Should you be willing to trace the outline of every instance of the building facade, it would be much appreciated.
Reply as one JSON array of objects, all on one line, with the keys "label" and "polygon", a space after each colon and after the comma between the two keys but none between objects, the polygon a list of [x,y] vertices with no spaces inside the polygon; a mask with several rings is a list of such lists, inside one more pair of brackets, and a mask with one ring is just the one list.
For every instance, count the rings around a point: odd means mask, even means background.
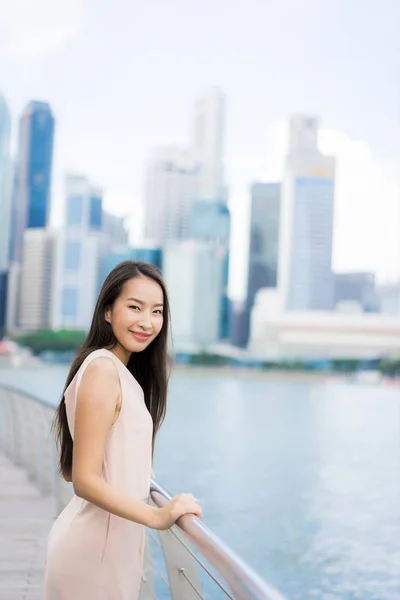
[{"label": "building facade", "polygon": [[26,228],[46,228],[49,222],[50,210],[52,164],[53,157],[54,119],[50,106],[44,102],[31,101],[28,105],[20,119],[19,132],[19,143],[12,217],[12,235],[11,256],[12,262],[20,262],[22,254],[22,247],[23,235]]},{"label": "building facade", "polygon": [[246,300],[230,300],[230,338],[233,345],[239,348],[246,348],[249,337],[249,324],[250,318]]},{"label": "building facade", "polygon": [[189,232],[189,238],[200,240],[207,243],[214,248],[223,264],[223,286],[221,298],[220,313],[220,327],[219,338],[226,341],[230,336],[230,300],[228,294],[230,258],[230,241],[231,219],[230,212],[226,204],[222,201],[206,201],[202,200],[194,202],[191,214]]},{"label": "building facade", "polygon": [[279,236],[280,194],[280,183],[255,183],[251,189],[251,221],[247,297],[252,306],[255,294],[261,287],[276,287],[277,283]]},{"label": "building facade", "polygon": [[5,99],[0,94],[0,272],[6,271],[9,264],[9,245],[11,221],[11,171],[10,148],[11,120],[10,113]]},{"label": "building facade", "polygon": [[90,325],[101,282],[101,276],[103,271],[106,248],[106,239],[102,229],[102,194],[100,190],[92,185],[84,176],[68,176],[67,183],[65,227],[58,232],[55,247],[52,313],[52,329],[64,329],[86,330]]},{"label": "building facade", "polygon": [[392,283],[390,284],[385,284],[379,286],[377,291],[379,300],[379,305],[380,311],[384,314],[396,316],[400,316],[400,283]]},{"label": "building facade", "polygon": [[278,306],[274,297],[276,292],[272,290],[261,290],[257,296],[255,305],[252,312],[252,323],[249,349],[252,355],[267,360],[319,360],[323,361],[335,359],[377,359],[390,355],[397,356],[400,345],[400,318],[391,316],[353,311],[346,312],[324,311],[281,311]]},{"label": "building facade", "polygon": [[199,164],[190,151],[174,148],[158,149],[151,158],[147,166],[146,177],[145,202],[145,237],[157,244],[162,244],[169,241],[186,239],[188,237],[189,221],[193,203],[198,198]]},{"label": "building facade", "polygon": [[224,264],[223,259],[215,248],[208,243],[198,240],[189,240],[184,242],[170,243],[164,248],[163,263],[163,274],[168,286],[171,310],[171,322],[173,345],[176,350],[196,349],[218,342],[220,335],[221,298],[224,287]]},{"label": "building facade", "polygon": [[11,121],[10,113],[5,99],[0,94],[0,340],[4,334],[6,318],[7,287],[9,263],[9,251],[11,218],[11,186],[12,176],[10,154],[10,143]]},{"label": "building facade", "polygon": [[102,279],[105,280],[108,275],[116,266],[122,262],[130,260],[131,261],[138,261],[152,264],[160,270],[162,270],[162,247],[147,247],[143,246],[143,247],[130,248],[127,252],[117,252],[108,254],[105,259],[103,276]]},{"label": "building facade", "polygon": [[334,305],[334,285],[332,269],[332,252],[335,184],[335,159],[321,154],[318,149],[317,142],[319,122],[315,117],[296,117],[291,120],[290,137],[290,146],[282,185],[279,242],[278,283],[285,310],[332,310]]},{"label": "building facade", "polygon": [[125,218],[122,216],[118,216],[103,210],[103,218],[102,229],[106,237],[109,241],[108,250],[109,253],[118,252],[125,252],[128,250],[129,242],[129,235],[125,225]]},{"label": "building facade", "polygon": [[192,205],[189,223],[188,237],[191,238],[209,240],[220,244],[229,245],[231,222],[231,218],[229,209],[223,201],[210,201],[196,200]]},{"label": "building facade", "polygon": [[19,329],[23,331],[37,331],[50,328],[51,322],[51,302],[53,267],[54,243],[53,233],[47,229],[34,228],[24,230],[23,251],[21,267],[19,318]]},{"label": "building facade", "polygon": [[374,273],[362,272],[349,272],[345,273],[334,273],[335,307],[342,302],[356,302],[364,312],[379,312],[380,308],[380,303],[377,291]]},{"label": "building facade", "polygon": [[249,338],[250,318],[255,296],[259,289],[264,288],[276,287],[277,283],[279,239],[280,203],[281,187],[279,183],[259,183],[252,184],[251,191],[250,238],[246,298],[244,311],[239,318],[239,313],[235,312],[235,320],[239,319],[241,324],[241,335],[232,338],[233,343],[242,346],[246,346]]}]

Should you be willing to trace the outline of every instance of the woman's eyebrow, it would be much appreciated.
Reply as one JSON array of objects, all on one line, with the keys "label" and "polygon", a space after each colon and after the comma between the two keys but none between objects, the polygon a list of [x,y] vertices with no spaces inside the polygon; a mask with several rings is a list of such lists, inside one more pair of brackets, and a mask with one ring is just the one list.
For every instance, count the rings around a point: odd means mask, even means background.
[{"label": "woman's eyebrow", "polygon": [[[139,304],[144,305],[146,303],[136,298],[128,298],[127,301],[133,301]],[[164,306],[162,302],[154,305],[154,307]]]}]

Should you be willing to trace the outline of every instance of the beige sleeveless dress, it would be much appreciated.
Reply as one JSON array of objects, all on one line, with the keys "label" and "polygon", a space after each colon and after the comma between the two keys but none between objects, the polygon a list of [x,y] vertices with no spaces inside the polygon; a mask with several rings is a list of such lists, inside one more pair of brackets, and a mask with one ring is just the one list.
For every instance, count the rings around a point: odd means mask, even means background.
[{"label": "beige sleeveless dress", "polygon": [[[74,495],[69,503],[56,520],[49,535],[46,568],[44,600],[138,600],[142,571],[145,537],[145,527],[113,515]],[[65,400],[69,427],[73,439],[75,410],[78,389],[85,369],[96,358],[107,357],[114,361],[119,374],[122,396],[121,412],[108,435],[103,465],[103,478],[115,488],[133,498],[148,500],[151,472],[153,423],[144,401],[142,388],[121,361],[110,351],[102,349],[93,352],[85,360],[65,393]]]}]

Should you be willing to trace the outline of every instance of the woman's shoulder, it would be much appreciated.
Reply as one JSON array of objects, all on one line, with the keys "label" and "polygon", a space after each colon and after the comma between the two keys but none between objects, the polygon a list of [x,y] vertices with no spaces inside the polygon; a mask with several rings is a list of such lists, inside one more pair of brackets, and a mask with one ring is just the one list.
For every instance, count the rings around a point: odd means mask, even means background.
[{"label": "woman's shoulder", "polygon": [[99,354],[99,356],[95,355],[82,373],[80,378],[78,381],[79,389],[90,390],[91,394],[100,397],[105,393],[110,393],[111,394],[114,389],[119,395],[120,385],[120,380],[117,365],[106,355]]},{"label": "woman's shoulder", "polygon": [[74,387],[80,383],[84,374],[88,370],[91,372],[101,372],[106,375],[114,372],[118,372],[118,365],[116,360],[113,360],[113,354],[109,351],[103,348],[91,351],[82,362],[66,391]]},{"label": "woman's shoulder", "polygon": [[76,406],[78,395],[81,391],[88,397],[92,397],[101,398],[104,393],[112,397],[114,391],[117,396],[120,392],[120,382],[119,371],[116,362],[112,360],[108,353],[95,350],[88,355],[82,363],[64,394],[65,401],[67,406]]},{"label": "woman's shoulder", "polygon": [[119,371],[118,366],[118,360],[112,352],[104,348],[101,348],[90,352],[83,362],[79,369],[77,373],[82,375],[86,369],[90,369],[92,371],[101,370],[105,370],[108,374],[108,372],[112,372]]}]

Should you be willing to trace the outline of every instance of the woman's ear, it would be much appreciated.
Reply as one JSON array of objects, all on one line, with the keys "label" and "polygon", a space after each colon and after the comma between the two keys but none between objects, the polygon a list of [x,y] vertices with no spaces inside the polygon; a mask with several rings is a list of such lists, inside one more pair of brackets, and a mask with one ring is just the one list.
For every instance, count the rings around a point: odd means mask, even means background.
[{"label": "woman's ear", "polygon": [[105,313],[105,321],[110,324],[110,309],[108,309]]}]

